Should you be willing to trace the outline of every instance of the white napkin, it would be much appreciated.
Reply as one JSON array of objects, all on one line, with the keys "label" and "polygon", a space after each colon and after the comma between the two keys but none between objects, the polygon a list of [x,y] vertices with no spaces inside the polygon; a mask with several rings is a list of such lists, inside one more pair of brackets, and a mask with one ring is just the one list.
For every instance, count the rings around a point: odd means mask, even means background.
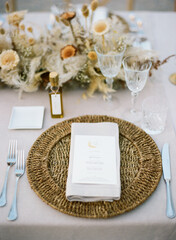
[{"label": "white napkin", "polygon": [[[72,123],[71,130],[71,141],[70,154],[68,174],[66,189],[66,198],[70,201],[80,201],[84,202],[103,201],[108,201],[119,200],[121,192],[120,173],[120,161],[119,138],[119,131],[117,123],[105,122],[102,123]],[[84,183],[73,183],[73,177],[72,179],[73,173],[74,160],[75,140],[75,136],[101,136],[102,138],[108,136],[115,138],[115,158],[116,164],[115,162],[116,167],[115,171],[116,180],[114,184],[110,184]]]}]

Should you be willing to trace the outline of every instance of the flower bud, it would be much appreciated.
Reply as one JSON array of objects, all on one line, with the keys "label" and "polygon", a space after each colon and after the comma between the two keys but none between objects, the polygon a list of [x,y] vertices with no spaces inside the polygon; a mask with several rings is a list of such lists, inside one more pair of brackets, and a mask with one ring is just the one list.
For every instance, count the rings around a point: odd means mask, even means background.
[{"label": "flower bud", "polygon": [[98,5],[98,0],[93,0],[91,3],[91,10],[94,11],[97,9]]}]

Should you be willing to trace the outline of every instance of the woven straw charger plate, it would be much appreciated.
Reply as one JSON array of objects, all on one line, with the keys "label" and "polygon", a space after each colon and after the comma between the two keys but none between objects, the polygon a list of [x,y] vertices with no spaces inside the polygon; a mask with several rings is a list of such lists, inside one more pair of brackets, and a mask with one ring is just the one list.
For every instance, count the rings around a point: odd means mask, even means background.
[{"label": "woven straw charger plate", "polygon": [[[132,124],[123,120],[117,118],[106,116],[92,116],[88,115],[66,120],[51,127],[42,134],[34,143],[28,155],[27,164],[27,174],[29,182],[32,188],[43,201],[52,207],[64,213],[79,217],[94,218],[106,218],[118,215],[133,209],[142,203],[151,195],[158,185],[162,172],[161,156],[160,152],[152,138],[139,128]],[[119,125],[120,135],[121,169],[121,197],[119,201],[107,202],[103,201],[86,203],[82,202],[69,202],[66,198],[65,193],[66,187],[67,173],[69,162],[69,157],[71,130],[71,124],[74,122],[114,122]]]}]

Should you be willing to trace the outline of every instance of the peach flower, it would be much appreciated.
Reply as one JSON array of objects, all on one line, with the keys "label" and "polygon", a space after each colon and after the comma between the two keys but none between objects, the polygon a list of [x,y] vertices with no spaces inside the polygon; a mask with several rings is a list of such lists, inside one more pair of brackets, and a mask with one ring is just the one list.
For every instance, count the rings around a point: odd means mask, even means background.
[{"label": "peach flower", "polygon": [[60,56],[61,54],[61,59],[63,59],[63,60],[67,58],[69,58],[75,56],[77,50],[76,47],[75,47],[72,45],[69,45],[65,46],[65,47],[61,49]]}]

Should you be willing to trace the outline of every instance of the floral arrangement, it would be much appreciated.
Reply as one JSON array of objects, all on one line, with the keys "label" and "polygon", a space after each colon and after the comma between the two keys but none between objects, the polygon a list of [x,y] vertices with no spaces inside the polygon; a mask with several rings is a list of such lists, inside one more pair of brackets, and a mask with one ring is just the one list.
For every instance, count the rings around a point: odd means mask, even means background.
[{"label": "floral arrangement", "polygon": [[[46,88],[49,86],[48,73],[55,70],[59,75],[59,84],[72,87],[83,87],[87,89],[86,96],[92,96],[97,89],[106,95],[109,90],[105,82],[105,78],[102,74],[99,68],[97,57],[94,47],[97,42],[102,41],[106,38],[111,38],[112,41],[118,42],[118,50],[121,51],[126,47],[124,57],[133,54],[138,55],[142,58],[149,59],[153,62],[153,68],[156,68],[163,63],[158,60],[156,55],[153,51],[143,50],[132,46],[132,43],[128,35],[129,30],[127,24],[123,22],[120,17],[113,15],[106,19],[93,23],[93,19],[95,12],[98,7],[98,0],[93,0],[90,5],[84,4],[79,16],[74,8],[67,5],[66,9],[54,6],[52,10],[55,18],[52,27],[44,32],[39,31],[35,29],[35,25],[26,25],[24,19],[27,11],[10,12],[8,3],[6,3],[7,19],[9,28],[5,29],[0,26],[0,82],[6,85],[21,89],[23,91],[30,92],[38,90],[41,86]],[[121,67],[120,71],[114,82],[114,89],[125,86],[125,80],[123,68]],[[40,32],[39,36],[36,36],[36,32]]]}]

